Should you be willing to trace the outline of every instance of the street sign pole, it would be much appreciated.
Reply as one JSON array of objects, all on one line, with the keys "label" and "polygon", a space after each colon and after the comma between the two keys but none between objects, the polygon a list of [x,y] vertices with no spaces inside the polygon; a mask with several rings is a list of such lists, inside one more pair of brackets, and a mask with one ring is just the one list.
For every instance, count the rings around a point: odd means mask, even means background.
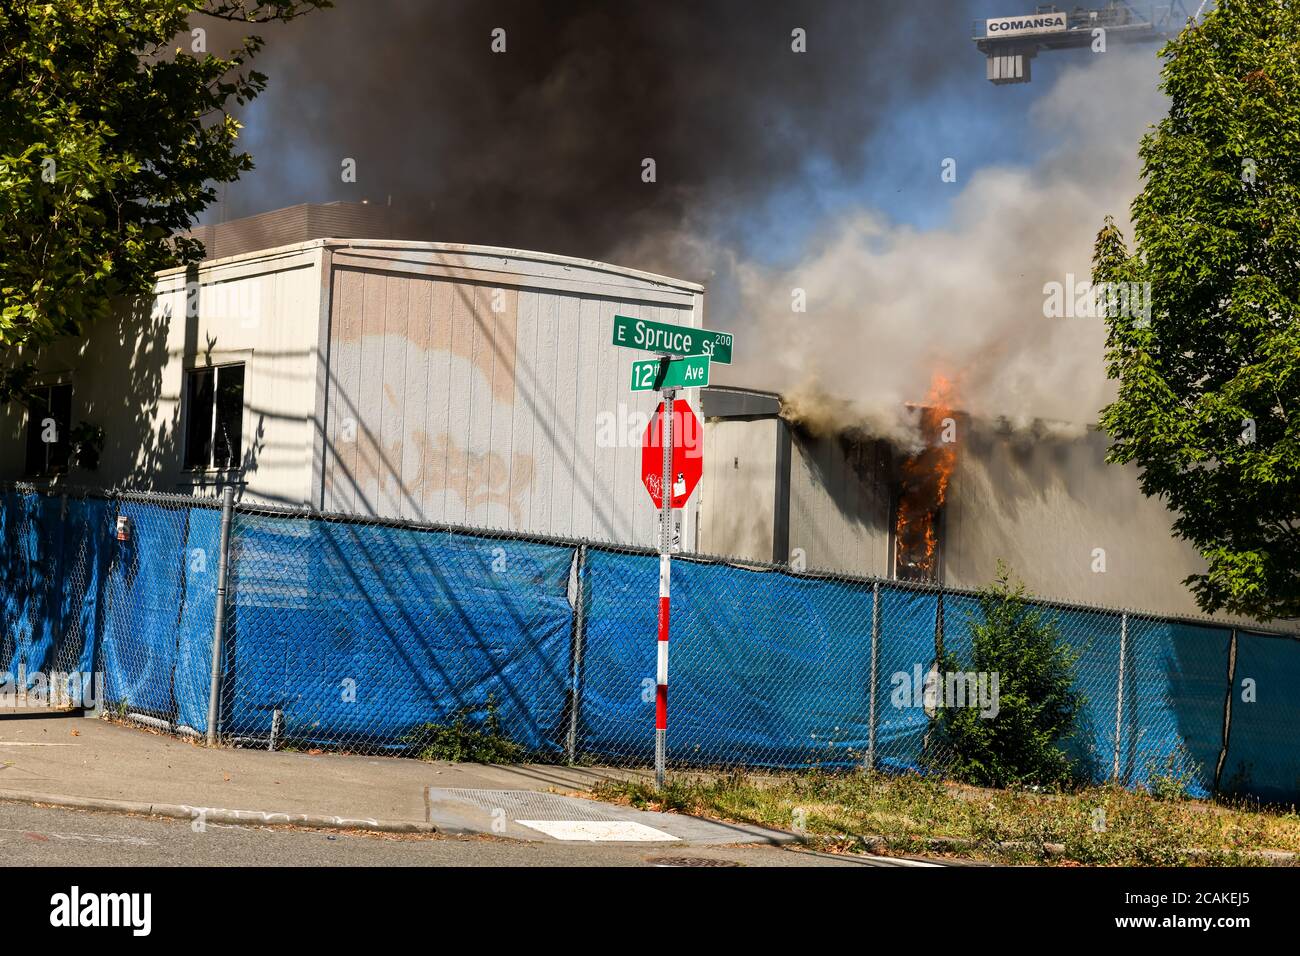
[{"label": "street sign pole", "polygon": [[[677,389],[708,387],[712,363],[731,365],[734,341],[732,334],[615,314],[612,330],[612,345],[650,353],[658,358],[632,362],[631,391],[659,391],[664,402],[647,427],[642,445],[642,483],[660,510],[660,558],[656,693],[655,778],[659,790],[665,785],[667,710],[667,688],[671,563],[675,478],[680,470],[683,506],[702,477],[702,463],[699,445],[699,423],[688,401],[683,408],[683,451],[680,464],[674,462],[675,397]],[[659,461],[654,460],[655,442],[660,446]]]},{"label": "street sign pole", "polygon": [[675,389],[667,388],[662,391],[663,398],[662,451],[663,466],[661,492],[661,526],[656,698],[655,765],[656,788],[662,790],[665,782],[667,710],[668,651],[670,608],[670,592],[672,529],[674,421]]}]

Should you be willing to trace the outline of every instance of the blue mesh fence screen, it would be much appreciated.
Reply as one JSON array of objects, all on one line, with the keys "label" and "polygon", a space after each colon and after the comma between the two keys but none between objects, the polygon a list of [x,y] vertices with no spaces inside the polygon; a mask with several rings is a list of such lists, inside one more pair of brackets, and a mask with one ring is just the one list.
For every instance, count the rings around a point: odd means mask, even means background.
[{"label": "blue mesh fence screen", "polygon": [[1121,732],[1121,782],[1128,786],[1147,786],[1157,774],[1184,783],[1192,796],[1207,796],[1212,790],[1221,746],[1230,631],[1221,629],[1130,617],[1128,638],[1129,658],[1126,664],[1125,711]]},{"label": "blue mesh fence screen", "polygon": [[175,721],[181,701],[188,707],[198,703],[188,699],[191,690],[183,672],[176,671],[181,647],[197,637],[184,629],[184,589],[187,560],[187,526],[190,509],[172,508],[131,500],[119,502],[116,513],[129,521],[129,538],[115,542],[109,573],[102,632],[101,661],[107,705],[164,721]]},{"label": "blue mesh fence screen", "polygon": [[[644,765],[653,761],[658,579],[658,556],[598,546],[239,509],[233,518],[220,705],[223,738],[395,751],[407,749],[426,725],[483,727],[492,709],[504,736],[538,758],[564,758],[572,726],[578,759]],[[926,770],[935,756],[922,688],[936,655],[937,591],[878,582],[878,607],[871,582],[683,557],[673,562],[668,752],[672,765],[848,769],[867,765],[872,744],[872,628],[876,616],[874,764],[887,772]],[[103,671],[108,706],[200,734],[206,727],[222,514],[213,502],[128,496],[110,500],[8,492],[0,494],[0,672]],[[1241,633],[1238,638],[1229,741],[1223,744],[1231,633],[1225,628],[1129,615],[1117,778],[1128,787],[1153,786],[1157,774],[1186,779],[1194,796],[1220,790],[1288,801],[1300,794],[1300,753],[1291,730],[1300,723],[1300,639]],[[1035,605],[1079,655],[1074,679],[1085,700],[1067,749],[1088,779],[1099,782],[1114,775],[1122,616],[1118,612]],[[973,670],[971,622],[982,617],[975,595],[942,595],[943,648]],[[129,519],[124,541],[114,534],[118,515]]]},{"label": "blue mesh fence screen", "polygon": [[3,601],[0,605],[0,621],[3,625],[3,636],[0,640],[0,668],[12,674],[15,682],[20,674],[28,675],[46,670],[58,633],[58,551],[61,547],[61,530],[58,520],[58,501],[33,494],[5,494],[0,516],[3,553]]},{"label": "blue mesh fence screen", "polygon": [[221,513],[214,509],[191,509],[188,514],[181,566],[182,595],[177,629],[176,666],[173,688],[176,707],[176,723],[206,733],[211,670],[211,646],[216,603],[219,560]]},{"label": "blue mesh fence screen", "polygon": [[92,499],[69,499],[63,533],[62,564],[60,577],[62,597],[59,614],[63,635],[76,670],[89,675],[94,669],[98,630],[113,546],[113,527],[115,508],[111,503]]},{"label": "blue mesh fence screen", "polygon": [[877,768],[897,772],[921,769],[930,722],[924,707],[923,681],[936,657],[935,635],[938,600],[935,594],[881,586],[881,628],[878,653],[876,760]]},{"label": "blue mesh fence screen", "polygon": [[[8,492],[0,495],[0,674],[9,673],[16,687],[21,671],[27,691],[49,693],[48,684],[71,673],[89,674],[93,668],[97,599],[102,590],[109,545],[104,502]],[[64,694],[77,685],[63,682],[59,692]]]},{"label": "blue mesh fence screen", "polygon": [[396,747],[422,723],[447,724],[460,712],[476,726],[486,720],[489,698],[497,709],[506,736],[536,753],[557,752],[564,737],[573,613],[567,596],[573,548],[422,530],[239,514],[236,518],[231,547],[233,594],[227,649],[225,733],[269,737],[275,710],[282,711],[286,736],[305,741],[344,744],[378,740]]},{"label": "blue mesh fence screen", "polygon": [[[669,733],[675,763],[694,765],[744,764],[787,767],[850,767],[864,764],[868,744],[872,595],[870,585],[803,578],[792,574],[681,560],[672,565],[673,610],[669,658]],[[584,753],[595,758],[643,761],[653,758],[654,698],[657,647],[658,557],[591,549],[585,562],[586,617],[581,724]]]},{"label": "blue mesh fence screen", "polygon": [[[1300,640],[1239,632],[1232,695],[1229,741],[1220,783],[1224,792],[1254,795],[1266,800],[1295,801],[1300,794],[1300,749],[1297,745],[1297,730],[1300,726]],[[1225,703],[1220,695],[1219,708]]]}]

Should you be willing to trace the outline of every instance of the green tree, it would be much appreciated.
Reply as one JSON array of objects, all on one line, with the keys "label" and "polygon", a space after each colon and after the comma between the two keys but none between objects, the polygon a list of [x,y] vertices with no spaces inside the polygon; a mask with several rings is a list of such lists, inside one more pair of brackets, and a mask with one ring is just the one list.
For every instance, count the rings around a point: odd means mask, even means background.
[{"label": "green tree", "polygon": [[997,676],[995,706],[954,706],[950,700],[937,713],[942,768],[959,779],[981,786],[1038,785],[1053,787],[1068,785],[1074,776],[1072,764],[1061,745],[1073,730],[1083,697],[1074,687],[1074,666],[1079,655],[1062,640],[1056,620],[1030,603],[1022,582],[1013,583],[1010,570],[1000,561],[996,579],[978,594],[979,611],[970,617],[971,659],[964,663],[947,651],[938,663],[941,682],[950,674],[974,672],[986,676],[990,690]]},{"label": "green tree", "polygon": [[78,334],[88,323],[107,314],[115,297],[147,295],[157,270],[199,260],[203,252],[198,242],[170,238],[191,226],[200,212],[216,199],[214,184],[233,181],[252,167],[251,156],[236,149],[240,124],[227,111],[229,103],[244,104],[265,88],[266,76],[247,68],[263,41],[251,35],[225,57],[207,52],[190,26],[206,17],[247,24],[289,20],[309,10],[333,5],[325,0],[0,0],[0,402],[21,394],[31,368],[24,356],[61,336]]},{"label": "green tree", "polygon": [[1300,5],[1269,0],[1220,0],[1216,8],[1165,46],[1161,86],[1170,99],[1169,113],[1141,141],[1143,188],[1132,204],[1133,250],[1109,217],[1096,240],[1093,281],[1149,283],[1151,310],[1108,309],[1107,373],[1119,381],[1117,399],[1103,410],[1101,421],[1111,437],[1109,461],[1138,464],[1144,493],[1162,497],[1175,515],[1174,530],[1200,550],[1208,569],[1185,579],[1205,612],[1224,610],[1261,619],[1300,616],[1300,202]]}]

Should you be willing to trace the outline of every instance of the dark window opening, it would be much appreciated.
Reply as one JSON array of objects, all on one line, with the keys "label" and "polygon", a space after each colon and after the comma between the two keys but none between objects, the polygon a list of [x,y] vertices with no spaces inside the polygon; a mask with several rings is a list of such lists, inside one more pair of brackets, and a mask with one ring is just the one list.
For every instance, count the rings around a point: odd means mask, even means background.
[{"label": "dark window opening", "polygon": [[26,462],[26,474],[31,477],[45,477],[67,472],[71,455],[71,384],[57,384],[37,387],[31,391],[28,407]]},{"label": "dark window opening", "polygon": [[238,467],[241,453],[244,378],[244,364],[194,369],[188,372],[185,391],[186,423],[184,466],[187,470],[226,469]]}]

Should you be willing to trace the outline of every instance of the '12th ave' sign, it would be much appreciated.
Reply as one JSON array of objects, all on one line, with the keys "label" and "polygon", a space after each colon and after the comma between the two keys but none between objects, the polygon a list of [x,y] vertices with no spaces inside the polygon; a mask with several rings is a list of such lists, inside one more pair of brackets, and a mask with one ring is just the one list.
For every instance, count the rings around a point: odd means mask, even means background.
[{"label": "'12th ave' sign", "polygon": [[694,356],[678,359],[655,359],[633,362],[631,391],[661,390],[667,388],[682,388],[705,387],[709,386],[709,373],[710,359],[706,356]]},{"label": "'12th ave' sign", "polygon": [[613,345],[675,356],[707,356],[713,362],[730,365],[732,354],[732,334],[693,328],[615,315],[613,330]]}]

